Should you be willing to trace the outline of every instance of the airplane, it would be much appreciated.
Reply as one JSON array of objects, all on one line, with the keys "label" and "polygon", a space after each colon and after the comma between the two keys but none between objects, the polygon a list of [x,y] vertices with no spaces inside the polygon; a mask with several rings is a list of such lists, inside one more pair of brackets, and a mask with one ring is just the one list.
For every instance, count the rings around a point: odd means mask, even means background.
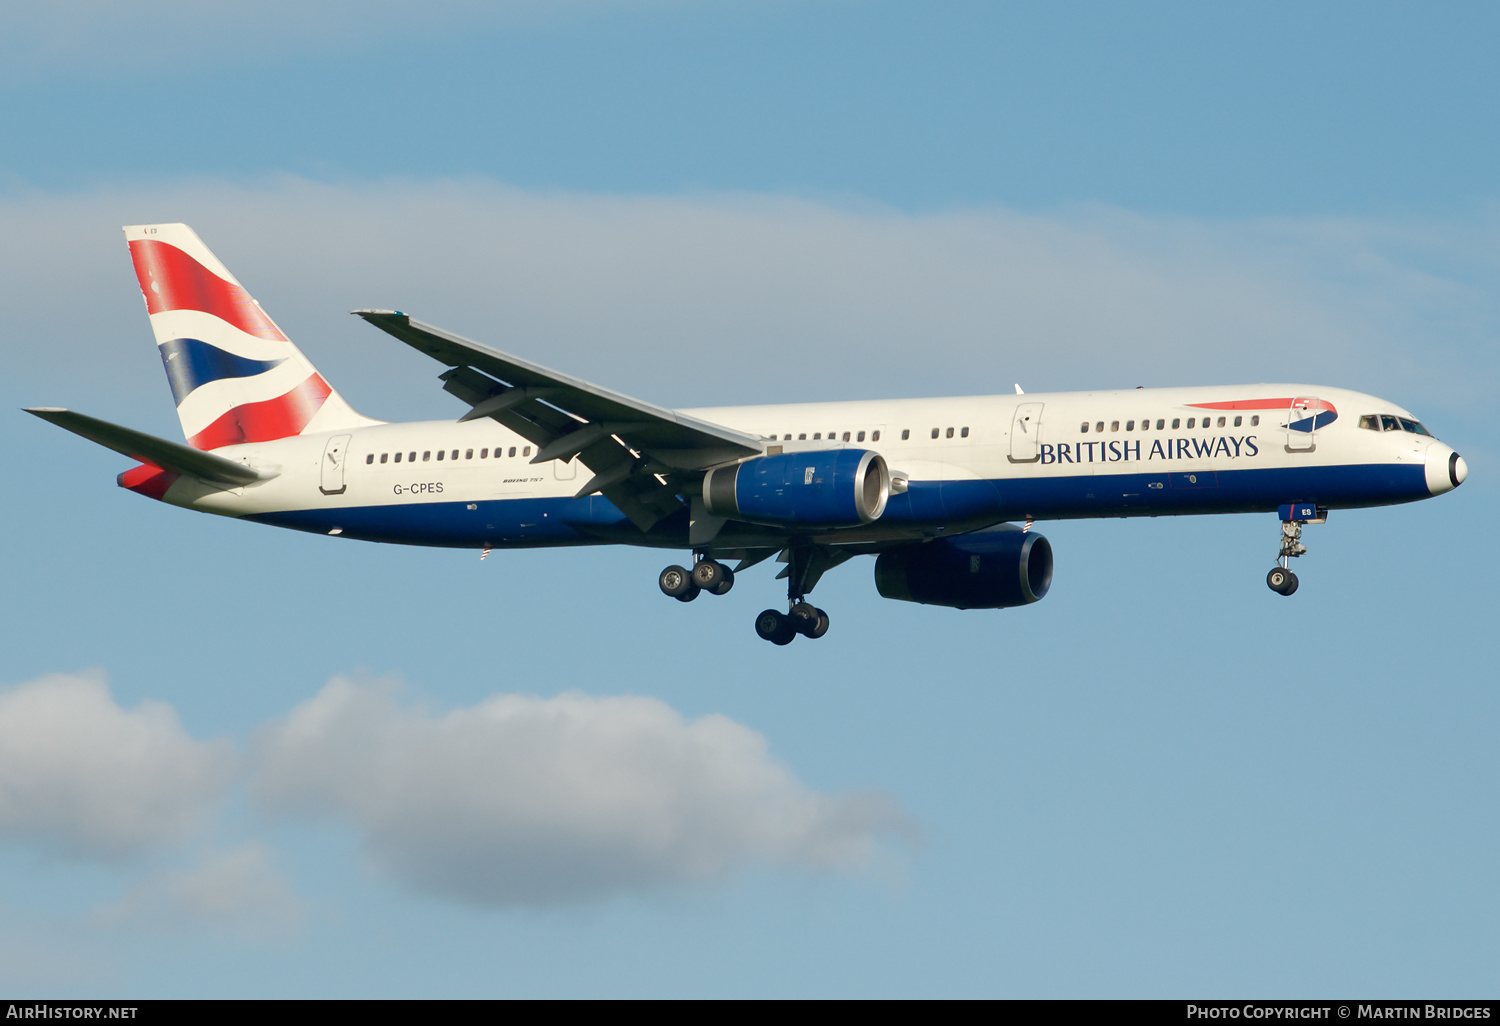
[{"label": "airplane", "polygon": [[1183,387],[1004,395],[672,410],[635,399],[428,325],[396,310],[356,310],[354,314],[442,364],[442,387],[468,407],[456,420],[392,424],[361,415],[332,387],[187,225],[126,226],[127,242],[186,440],[177,443],[57,407],[26,411],[138,461],[116,479],[125,489],[188,509],[347,539],[480,550],[613,543],[688,551],[692,559],[661,571],[659,590],[680,602],[729,592],[740,572],[775,555],[784,565],[788,609],[767,608],[754,620],[758,636],[778,645],[826,634],[830,617],[806,599],[825,572],[857,555],[875,555],[875,586],[883,597],[962,609],[1015,607],[1039,601],[1051,588],[1054,554],[1034,522],[1054,519],[1277,512],[1280,549],[1266,584],[1285,597],[1299,588],[1288,561],[1305,553],[1301,529],[1327,520],[1328,511],[1409,502],[1452,491],[1468,476],[1465,460],[1402,407],[1353,390],[1298,384]]}]

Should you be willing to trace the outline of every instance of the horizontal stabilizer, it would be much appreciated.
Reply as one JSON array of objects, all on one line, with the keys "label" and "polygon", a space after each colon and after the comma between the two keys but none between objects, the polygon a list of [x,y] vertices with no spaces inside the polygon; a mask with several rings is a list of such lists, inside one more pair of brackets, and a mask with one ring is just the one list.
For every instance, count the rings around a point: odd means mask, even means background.
[{"label": "horizontal stabilizer", "polygon": [[57,408],[28,408],[27,412],[121,454],[161,468],[193,476],[206,481],[231,486],[240,486],[275,476],[259,472],[245,465],[226,458],[68,410]]}]

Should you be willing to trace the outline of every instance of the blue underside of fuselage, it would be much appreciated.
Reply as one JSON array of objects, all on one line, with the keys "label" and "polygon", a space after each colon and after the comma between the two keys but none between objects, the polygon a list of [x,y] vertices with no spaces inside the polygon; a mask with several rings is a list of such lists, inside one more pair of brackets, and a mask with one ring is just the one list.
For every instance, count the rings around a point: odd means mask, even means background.
[{"label": "blue underside of fuselage", "polygon": [[[1273,511],[1286,502],[1310,502],[1330,509],[1385,505],[1427,498],[1425,471],[1421,465],[1375,464],[1245,470],[1064,476],[1021,479],[913,482],[906,494],[893,495],[878,524],[860,531],[878,530],[884,537],[908,529],[916,536],[944,526],[971,529],[989,523],[1033,517],[1037,520]],[[685,547],[687,527],[685,510],[644,535],[607,499],[597,495],[576,499],[567,497],[397,504],[296,510],[248,515],[245,519],[300,530],[371,541],[445,547],[525,547],[619,543]],[[777,528],[756,528],[774,537]],[[782,534],[806,533],[788,528]]]}]

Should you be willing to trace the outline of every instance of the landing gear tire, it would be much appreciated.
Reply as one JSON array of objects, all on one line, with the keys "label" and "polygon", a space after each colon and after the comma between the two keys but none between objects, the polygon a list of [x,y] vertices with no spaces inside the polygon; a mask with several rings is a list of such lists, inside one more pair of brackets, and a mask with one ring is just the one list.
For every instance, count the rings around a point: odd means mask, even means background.
[{"label": "landing gear tire", "polygon": [[811,639],[820,638],[826,634],[829,626],[829,618],[825,611],[805,602],[799,602],[793,606],[788,618],[797,632]]},{"label": "landing gear tire", "polygon": [[1284,596],[1289,596],[1297,590],[1299,582],[1295,574],[1288,569],[1279,567],[1271,569],[1267,576],[1267,584],[1270,589]]},{"label": "landing gear tire", "polygon": [[724,577],[717,585],[709,589],[712,594],[717,596],[721,596],[729,592],[734,583],[734,575],[732,570],[726,566],[722,566]]},{"label": "landing gear tire", "polygon": [[695,586],[685,593],[675,596],[680,602],[689,602],[695,600],[701,594],[701,590]]},{"label": "landing gear tire", "polygon": [[692,573],[693,582],[698,588],[718,594],[716,590],[730,574],[729,569],[724,565],[714,560],[706,559],[695,564]]},{"label": "landing gear tire", "polygon": [[697,588],[689,571],[679,565],[672,565],[665,568],[659,576],[659,586],[664,595],[688,601],[682,597],[690,593],[696,598]]},{"label": "landing gear tire", "polygon": [[779,646],[787,645],[795,638],[797,631],[791,618],[775,609],[767,609],[758,615],[755,622],[756,632],[761,638]]}]

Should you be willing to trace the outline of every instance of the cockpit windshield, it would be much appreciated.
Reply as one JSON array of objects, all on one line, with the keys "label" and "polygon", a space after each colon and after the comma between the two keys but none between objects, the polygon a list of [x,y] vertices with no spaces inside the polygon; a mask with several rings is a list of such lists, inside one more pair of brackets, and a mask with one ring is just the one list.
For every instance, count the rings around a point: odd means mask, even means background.
[{"label": "cockpit windshield", "polygon": [[1370,430],[1379,431],[1403,431],[1429,437],[1435,437],[1420,423],[1412,419],[1390,415],[1379,414],[1361,415],[1359,419],[1359,427]]}]

